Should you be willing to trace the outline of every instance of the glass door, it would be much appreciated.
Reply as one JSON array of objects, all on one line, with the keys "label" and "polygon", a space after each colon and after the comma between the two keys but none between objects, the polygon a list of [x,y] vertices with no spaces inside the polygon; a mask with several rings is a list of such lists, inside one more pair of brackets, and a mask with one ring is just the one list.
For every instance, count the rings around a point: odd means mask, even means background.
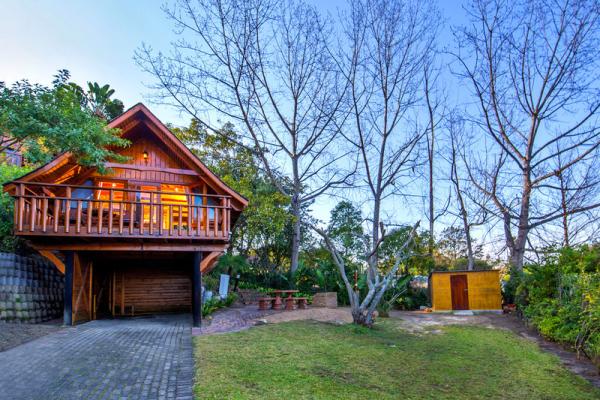
[{"label": "glass door", "polygon": [[137,205],[136,218],[141,228],[139,229],[150,230],[158,229],[159,219],[159,211],[161,199],[160,198],[160,187],[152,185],[140,185],[136,187],[136,193],[135,191]]}]

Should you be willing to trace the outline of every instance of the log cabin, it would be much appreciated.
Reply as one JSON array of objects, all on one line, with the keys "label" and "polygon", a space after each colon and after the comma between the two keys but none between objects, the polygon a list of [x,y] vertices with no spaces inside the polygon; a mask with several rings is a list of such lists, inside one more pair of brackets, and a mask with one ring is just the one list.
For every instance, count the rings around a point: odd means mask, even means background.
[{"label": "log cabin", "polygon": [[122,137],[130,141],[129,147],[113,150],[126,157],[126,162],[107,162],[104,175],[96,168],[79,165],[73,154],[65,153],[19,179],[6,183],[3,189],[14,198],[14,233],[54,263],[65,276],[64,311],[64,324],[69,325],[98,318],[169,312],[192,312],[194,326],[201,326],[201,278],[229,245],[231,228],[247,204],[247,200],[229,187],[213,173],[160,121],[141,102],[107,124],[112,128],[118,128]]}]

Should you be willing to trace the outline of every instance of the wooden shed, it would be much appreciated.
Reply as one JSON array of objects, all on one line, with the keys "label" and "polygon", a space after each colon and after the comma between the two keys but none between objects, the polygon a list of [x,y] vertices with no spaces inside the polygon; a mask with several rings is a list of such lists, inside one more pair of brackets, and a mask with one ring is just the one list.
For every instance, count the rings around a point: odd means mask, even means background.
[{"label": "wooden shed", "polygon": [[432,307],[434,311],[468,310],[479,311],[496,311],[502,309],[502,304],[499,270],[486,270],[484,271],[435,271],[430,274],[429,285]]}]

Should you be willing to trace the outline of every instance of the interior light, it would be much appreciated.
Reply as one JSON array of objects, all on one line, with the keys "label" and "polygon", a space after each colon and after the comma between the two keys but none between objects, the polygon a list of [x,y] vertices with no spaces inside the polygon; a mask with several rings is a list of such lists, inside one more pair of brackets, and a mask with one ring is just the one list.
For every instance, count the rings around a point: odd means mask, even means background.
[{"label": "interior light", "polygon": [[143,153],[143,158],[146,163],[148,162],[148,158],[149,156],[147,151],[145,149]]}]

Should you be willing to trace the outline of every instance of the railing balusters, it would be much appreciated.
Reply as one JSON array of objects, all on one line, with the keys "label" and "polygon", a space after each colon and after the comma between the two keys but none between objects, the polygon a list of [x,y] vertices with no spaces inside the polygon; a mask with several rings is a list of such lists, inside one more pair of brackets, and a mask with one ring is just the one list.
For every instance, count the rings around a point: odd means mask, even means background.
[{"label": "railing balusters", "polygon": [[[15,213],[14,218],[15,232],[32,232],[91,236],[128,235],[136,237],[147,236],[157,236],[189,238],[209,238],[228,239],[230,233],[231,201],[228,197],[219,197],[214,194],[209,204],[205,195],[185,193],[186,203],[161,203],[159,192],[109,188],[100,188],[109,195],[100,199],[95,191],[89,198],[78,196],[74,198],[73,186],[47,184],[51,187],[59,187],[63,194],[52,193],[45,189],[41,192],[33,189],[47,186],[34,183],[32,190],[26,183],[18,182],[15,194]],[[124,194],[122,199],[116,197],[122,190]],[[134,199],[131,193],[137,193]]]},{"label": "railing balusters", "polygon": [[123,212],[124,214],[124,203],[122,202],[119,207],[119,234],[122,235],[123,233],[124,217]]},{"label": "railing balusters", "polygon": [[87,203],[87,233],[91,235],[92,229],[92,217],[94,208],[94,204],[92,200],[88,198]]},{"label": "railing balusters", "polygon": [[154,197],[152,193],[150,195],[149,214],[149,234],[152,235],[153,235],[153,222],[154,216],[153,211],[154,213],[154,207],[153,205],[154,201]]},{"label": "railing balusters", "polygon": [[140,207],[140,211],[139,230],[139,234],[143,236],[145,220],[144,219],[144,203],[141,203],[137,205]]},{"label": "railing balusters", "polygon": [[205,227],[205,236],[207,237],[209,236],[210,222],[210,215],[209,210],[207,206],[204,206],[204,210],[205,222],[204,221]]},{"label": "railing balusters", "polygon": [[37,204],[37,200],[36,198],[32,198],[31,200],[30,219],[30,231],[34,232],[35,228],[36,208]]},{"label": "railing balusters", "polygon": [[196,232],[200,237],[202,234],[202,207],[196,207],[196,209],[198,212],[198,226],[196,226]]},{"label": "railing balusters", "polygon": [[98,234],[102,234],[103,230],[103,201],[99,201],[98,208],[98,213],[97,232]]},{"label": "railing balusters", "polygon": [[19,212],[18,227],[18,231],[23,231],[23,220],[25,209],[25,197],[24,199],[25,192],[25,188],[24,184],[20,184],[19,187],[19,207],[18,205]]},{"label": "railing balusters", "polygon": [[193,232],[192,224],[193,216],[192,211],[193,206],[188,205],[190,204],[188,201],[187,211],[188,215],[187,228],[187,235],[190,236],[191,236]]},{"label": "railing balusters", "polygon": [[130,206],[129,211],[129,234],[132,235],[133,235],[134,229],[134,224],[135,222],[134,217],[134,213],[135,203],[130,203],[129,206]]},{"label": "railing balusters", "polygon": [[48,206],[48,199],[49,198],[45,197],[42,200],[42,232],[46,232],[47,228],[47,224],[48,216],[47,218]]},{"label": "railing balusters", "polygon": [[82,204],[82,200],[78,198],[77,202],[76,221],[76,233],[78,233],[79,234],[81,230],[81,224]]},{"label": "railing balusters", "polygon": [[169,236],[173,236],[173,207],[172,205],[168,205],[169,211],[168,216],[169,214]]},{"label": "railing balusters", "polygon": [[59,216],[61,205],[61,204],[60,200],[56,199],[54,201],[54,215],[53,228],[53,232],[56,233],[58,232],[59,220]]},{"label": "railing balusters", "polygon": [[71,194],[71,187],[67,187],[66,190],[66,195],[67,199],[65,201],[65,233],[69,233],[70,229],[70,218],[71,200],[70,202]]},{"label": "railing balusters", "polygon": [[159,203],[158,218],[158,227],[159,235],[162,235],[163,233],[163,205]]},{"label": "railing balusters", "polygon": [[181,236],[182,234],[182,207],[180,204],[178,207],[178,235]]},{"label": "railing balusters", "polygon": [[108,218],[108,234],[112,234],[113,224],[113,220],[114,200],[113,202],[114,197],[113,193],[114,193],[113,189],[111,187],[109,190],[109,197]]},{"label": "railing balusters", "polygon": [[218,212],[219,210],[215,205],[214,210],[214,237],[217,237],[218,233],[218,225],[219,221]]}]

